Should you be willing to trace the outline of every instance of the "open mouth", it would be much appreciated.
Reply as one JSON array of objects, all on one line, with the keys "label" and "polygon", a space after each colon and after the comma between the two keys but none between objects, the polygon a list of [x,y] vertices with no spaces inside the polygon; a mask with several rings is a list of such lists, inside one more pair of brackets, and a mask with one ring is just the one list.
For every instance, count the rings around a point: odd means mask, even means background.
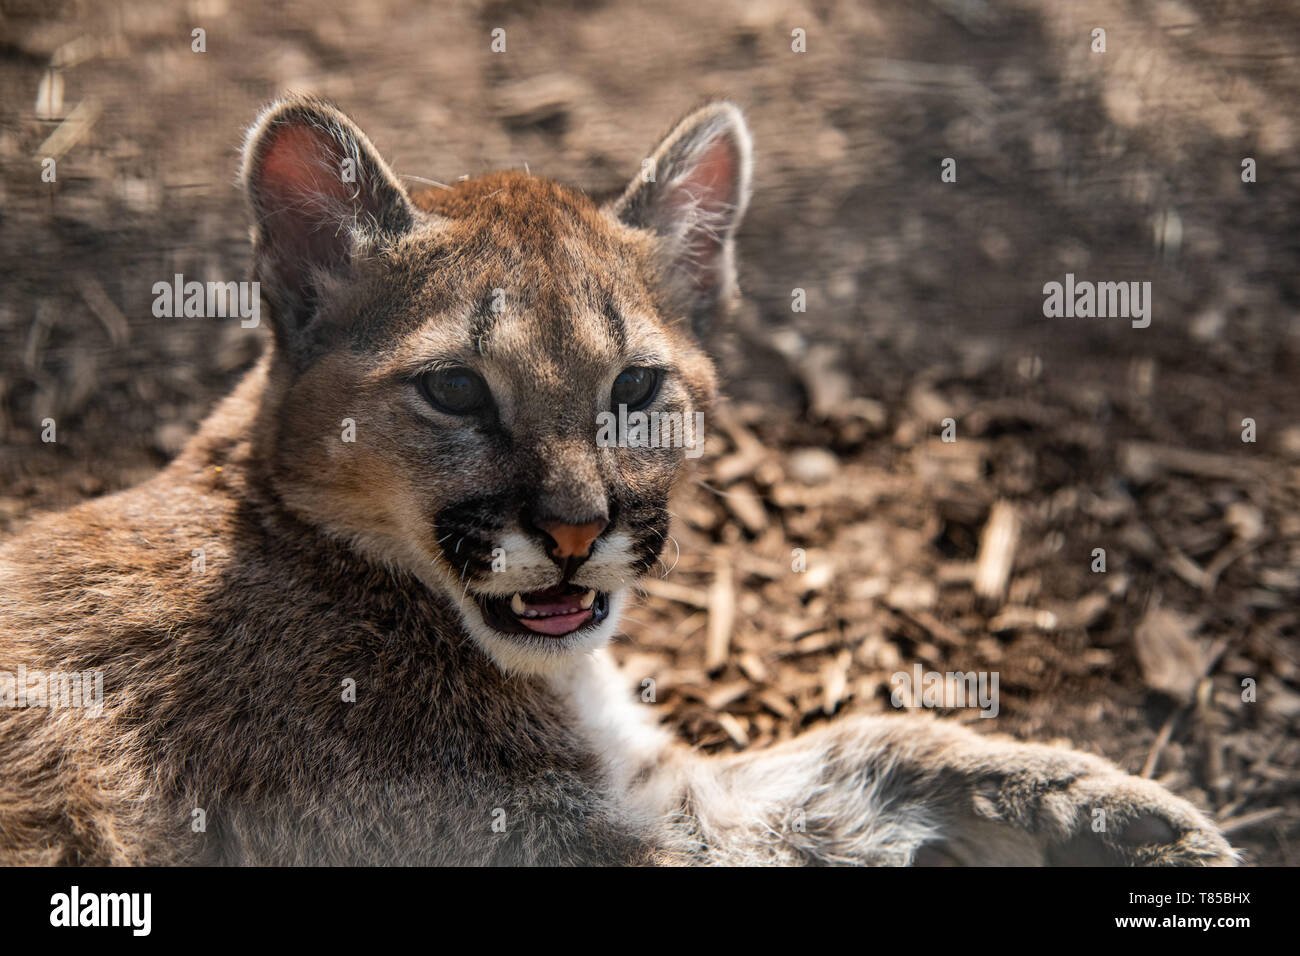
[{"label": "open mouth", "polygon": [[511,633],[534,633],[557,637],[566,636],[586,627],[597,625],[609,615],[609,602],[607,592],[562,583],[546,590],[523,593],[517,592],[510,597],[496,596],[475,596],[486,623],[499,630]]}]

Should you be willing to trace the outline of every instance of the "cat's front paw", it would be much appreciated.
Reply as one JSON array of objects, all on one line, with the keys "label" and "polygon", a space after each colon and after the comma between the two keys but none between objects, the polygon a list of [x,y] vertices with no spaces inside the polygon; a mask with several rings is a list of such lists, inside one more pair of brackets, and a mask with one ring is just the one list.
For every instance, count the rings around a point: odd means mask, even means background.
[{"label": "cat's front paw", "polygon": [[1042,862],[1052,865],[1084,865],[1156,866],[1169,865],[1232,866],[1238,862],[1238,856],[1210,819],[1192,805],[1155,782],[1127,774],[1105,760],[1085,754],[1027,745],[1012,758],[1013,766],[984,780],[974,788],[972,808],[979,819],[1008,823],[1030,836],[1040,849]]},{"label": "cat's front paw", "polygon": [[1155,782],[1118,772],[1082,776],[1065,793],[1073,808],[1064,812],[1074,820],[1073,830],[1067,829],[1063,839],[1048,842],[1046,848],[1047,862],[1056,865],[1203,866],[1233,866],[1239,861],[1236,853],[1211,821],[1188,801],[1174,795]]}]

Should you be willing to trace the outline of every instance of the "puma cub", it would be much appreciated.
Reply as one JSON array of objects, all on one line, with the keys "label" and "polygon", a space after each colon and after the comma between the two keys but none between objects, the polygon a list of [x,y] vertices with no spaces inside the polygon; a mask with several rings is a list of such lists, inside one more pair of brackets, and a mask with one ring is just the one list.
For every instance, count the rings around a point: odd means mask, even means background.
[{"label": "puma cub", "polygon": [[629,590],[657,558],[669,527],[668,495],[685,462],[681,444],[646,449],[596,441],[597,416],[620,407],[693,417],[708,408],[716,377],[698,335],[734,294],[733,238],[750,196],[750,135],[736,106],[714,102],[682,120],[620,197],[600,206],[581,192],[513,171],[410,195],[354,123],[326,103],[294,95],[272,105],[248,133],[241,176],[252,212],[253,267],[274,329],[268,352],[169,466],[146,485],[40,520],[0,549],[0,675],[102,674],[102,708],[15,705],[13,676],[0,715],[0,862],[8,864],[571,864],[1018,863],[1229,864],[1236,855],[1209,820],[1187,802],[1092,755],[979,735],[943,721],[900,717],[848,718],[787,745],[709,759],[678,746],[625,685],[605,652]]}]

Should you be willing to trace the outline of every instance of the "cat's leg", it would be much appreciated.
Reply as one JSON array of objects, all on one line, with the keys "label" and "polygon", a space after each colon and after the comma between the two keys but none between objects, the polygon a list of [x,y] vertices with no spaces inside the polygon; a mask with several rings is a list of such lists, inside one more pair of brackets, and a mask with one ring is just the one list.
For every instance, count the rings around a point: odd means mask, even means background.
[{"label": "cat's leg", "polygon": [[1237,856],[1202,812],[1152,781],[1133,777],[1102,758],[1069,750],[978,734],[954,723],[918,717],[868,717],[848,719],[771,749],[719,759],[697,761],[686,770],[687,781],[678,830],[703,863],[792,863],[1080,865],[1233,865]]}]

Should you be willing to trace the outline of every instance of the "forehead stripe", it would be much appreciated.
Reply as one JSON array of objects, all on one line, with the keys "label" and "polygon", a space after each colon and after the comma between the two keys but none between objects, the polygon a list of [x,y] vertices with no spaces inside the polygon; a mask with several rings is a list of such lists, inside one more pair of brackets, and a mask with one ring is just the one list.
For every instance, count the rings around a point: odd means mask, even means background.
[{"label": "forehead stripe", "polygon": [[607,332],[619,350],[623,351],[626,346],[626,333],[624,319],[614,305],[612,301],[606,300],[602,310]]},{"label": "forehead stripe", "polygon": [[472,314],[469,329],[471,344],[474,350],[481,353],[486,349],[485,340],[492,331],[501,316],[491,308],[494,300],[493,295],[490,291],[486,296],[479,301]]}]

